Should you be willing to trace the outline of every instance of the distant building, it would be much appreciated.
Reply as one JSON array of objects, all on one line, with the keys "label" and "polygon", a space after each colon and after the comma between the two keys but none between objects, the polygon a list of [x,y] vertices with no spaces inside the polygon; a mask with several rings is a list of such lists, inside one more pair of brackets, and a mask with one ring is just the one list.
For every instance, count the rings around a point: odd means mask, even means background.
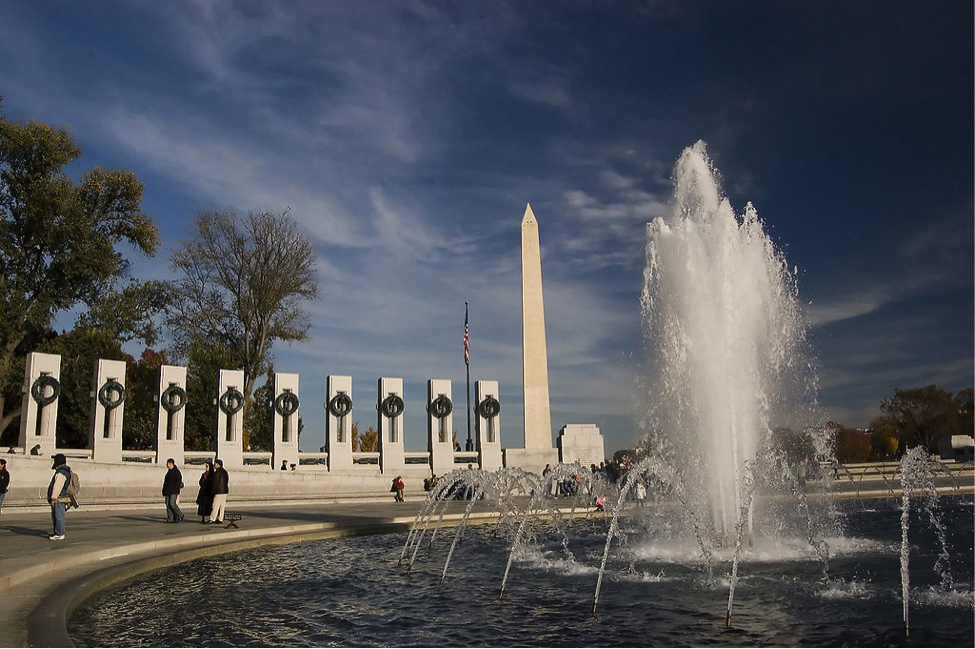
[{"label": "distant building", "polygon": [[975,460],[975,440],[972,436],[964,435],[953,435],[940,438],[938,442],[938,448],[940,459],[952,459],[961,462],[969,462]]}]

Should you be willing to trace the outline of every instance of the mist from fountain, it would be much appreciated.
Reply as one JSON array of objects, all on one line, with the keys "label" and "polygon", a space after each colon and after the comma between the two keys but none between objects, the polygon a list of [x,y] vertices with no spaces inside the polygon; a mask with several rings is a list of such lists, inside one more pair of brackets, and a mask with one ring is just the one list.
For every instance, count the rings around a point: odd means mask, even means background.
[{"label": "mist from fountain", "polygon": [[[645,447],[649,453],[663,455],[680,470],[694,516],[706,517],[717,544],[739,543],[740,532],[750,535],[755,524],[750,485],[768,470],[773,426],[794,425],[797,431],[805,427],[815,406],[816,374],[806,352],[806,331],[799,306],[795,270],[790,271],[782,254],[775,248],[751,202],[739,216],[721,191],[703,141],[685,150],[675,166],[673,212],[668,220],[658,217],[648,225],[642,305],[649,357],[647,436]],[[823,458],[832,456],[826,434],[807,430],[809,445]]]}]

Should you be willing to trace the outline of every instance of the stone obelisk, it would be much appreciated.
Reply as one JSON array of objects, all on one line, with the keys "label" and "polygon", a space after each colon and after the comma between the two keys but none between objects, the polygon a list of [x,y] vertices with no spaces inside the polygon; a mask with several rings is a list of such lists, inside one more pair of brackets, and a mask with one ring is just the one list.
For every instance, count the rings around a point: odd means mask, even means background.
[{"label": "stone obelisk", "polygon": [[524,421],[525,452],[542,451],[552,452],[553,447],[551,426],[550,403],[545,325],[538,224],[530,206],[528,204],[521,224],[522,244],[522,305]]}]

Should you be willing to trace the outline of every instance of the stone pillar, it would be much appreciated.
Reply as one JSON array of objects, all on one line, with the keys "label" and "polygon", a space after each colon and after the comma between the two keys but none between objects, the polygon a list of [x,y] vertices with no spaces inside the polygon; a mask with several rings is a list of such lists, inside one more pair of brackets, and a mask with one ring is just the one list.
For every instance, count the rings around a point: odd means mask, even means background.
[{"label": "stone pillar", "polygon": [[92,459],[97,462],[120,463],[122,459],[122,439],[124,404],[126,397],[125,383],[126,365],[124,361],[99,359],[96,363],[94,372],[90,424],[89,446],[92,450]]},{"label": "stone pillar", "polygon": [[599,430],[598,426],[594,424],[570,424],[564,426],[560,431],[558,438],[559,461],[563,463],[570,463],[577,462],[587,467],[594,463],[598,466],[605,457],[604,439]]},{"label": "stone pillar", "polygon": [[184,466],[184,441],[185,417],[187,368],[183,366],[162,365],[160,369],[158,406],[157,407],[156,463],[162,465],[172,456],[177,466]]},{"label": "stone pillar", "polygon": [[243,370],[219,370],[216,444],[217,458],[222,460],[225,469],[230,470],[243,467],[243,427],[244,405],[242,392],[244,379]]},{"label": "stone pillar", "polygon": [[299,374],[274,373],[274,391],[272,437],[272,470],[280,470],[282,462],[287,460],[289,464],[299,462],[298,439],[299,401],[298,394]]},{"label": "stone pillar", "polygon": [[343,376],[329,375],[326,379],[326,451],[328,455],[328,467],[330,471],[351,469],[353,465],[352,450],[352,425],[353,421],[352,410],[352,376]]},{"label": "stone pillar", "polygon": [[497,381],[475,381],[475,387],[477,446],[480,468],[487,471],[494,471],[501,468],[503,464],[502,457],[501,442],[499,389]]},{"label": "stone pillar", "polygon": [[430,379],[428,383],[427,412],[428,430],[428,446],[432,472],[441,475],[455,469],[454,458],[453,429],[452,415],[453,407],[451,397],[451,381],[442,379]]},{"label": "stone pillar", "polygon": [[60,355],[32,352],[27,355],[18,446],[23,447],[26,454],[30,454],[31,448],[39,444],[41,453],[48,456],[54,455],[56,447],[56,437],[55,433],[58,409],[58,399],[61,390],[60,377]]},{"label": "stone pillar", "polygon": [[380,378],[378,382],[378,394],[377,399],[380,464],[382,474],[400,474],[405,467],[404,426],[404,414],[405,404],[403,398],[403,380],[399,378]]}]

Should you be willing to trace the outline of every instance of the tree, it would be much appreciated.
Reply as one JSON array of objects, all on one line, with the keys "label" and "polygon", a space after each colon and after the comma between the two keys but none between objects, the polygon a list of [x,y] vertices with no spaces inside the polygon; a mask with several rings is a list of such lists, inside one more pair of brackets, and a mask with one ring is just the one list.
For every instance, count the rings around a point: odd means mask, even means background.
[{"label": "tree", "polygon": [[891,416],[880,416],[873,419],[869,424],[871,440],[872,456],[879,460],[891,460],[896,458],[900,443],[899,429],[897,423]]},{"label": "tree", "polygon": [[[27,354],[29,343],[50,326],[56,314],[81,304],[94,305],[106,302],[119,280],[129,275],[129,263],[115,247],[124,241],[148,256],[154,255],[159,244],[158,232],[150,217],[140,211],[144,185],[129,171],[96,168],[82,174],[76,183],[61,170],[82,155],[67,129],[32,121],[24,123],[7,120],[0,112],[0,378],[8,385],[13,371],[16,375],[18,360]],[[20,400],[10,399],[8,390],[0,391],[0,433],[20,415]]]},{"label": "tree", "polygon": [[841,463],[863,462],[867,460],[871,453],[871,439],[870,434],[864,431],[845,427],[840,427],[836,432],[836,459]]},{"label": "tree", "polygon": [[186,412],[184,420],[184,443],[187,450],[202,451],[211,451],[216,449],[216,401],[218,397],[219,370],[234,367],[235,358],[231,350],[221,343],[208,345],[200,341],[194,341],[187,353],[187,402],[185,408]]},{"label": "tree", "polygon": [[352,448],[353,452],[378,452],[378,445],[379,439],[378,432],[371,427],[364,433],[359,433],[358,420],[353,422],[352,433]]},{"label": "tree", "polygon": [[[882,400],[881,410],[897,424],[902,449],[906,450],[915,446],[922,446],[932,453],[937,451],[937,442],[941,437],[959,434],[971,434],[971,389],[963,391],[956,396],[932,384],[923,388],[907,389],[895,389],[895,397]],[[968,428],[962,428],[967,422]]]},{"label": "tree", "polygon": [[138,360],[126,355],[127,368],[126,385],[127,390],[122,437],[123,448],[141,450],[154,448],[157,440],[159,384],[160,366],[169,364],[166,351],[157,352],[151,349],[145,349]]},{"label": "tree", "polygon": [[194,344],[219,345],[231,355],[232,364],[223,369],[237,368],[244,371],[244,397],[251,398],[256,378],[268,370],[271,347],[276,340],[289,342],[307,340],[310,324],[303,303],[318,298],[318,283],[315,271],[317,257],[310,242],[287,212],[280,214],[265,212],[241,217],[232,212],[199,212],[193,227],[193,238],[183,241],[173,257],[172,267],[181,277],[177,282],[176,298],[169,320],[179,350],[189,350]]}]

